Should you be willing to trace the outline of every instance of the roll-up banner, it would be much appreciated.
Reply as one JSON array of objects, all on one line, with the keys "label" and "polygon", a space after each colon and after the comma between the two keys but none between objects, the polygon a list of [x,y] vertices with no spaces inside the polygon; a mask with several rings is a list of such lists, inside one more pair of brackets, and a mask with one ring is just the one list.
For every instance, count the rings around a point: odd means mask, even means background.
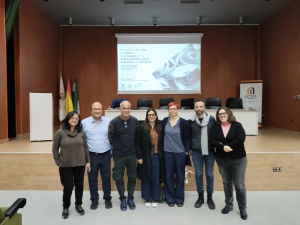
[{"label": "roll-up banner", "polygon": [[240,98],[242,98],[243,102],[243,108],[246,109],[257,109],[258,111],[258,123],[262,123],[262,99],[263,81],[261,80],[251,80],[249,81],[241,81],[240,86]]}]

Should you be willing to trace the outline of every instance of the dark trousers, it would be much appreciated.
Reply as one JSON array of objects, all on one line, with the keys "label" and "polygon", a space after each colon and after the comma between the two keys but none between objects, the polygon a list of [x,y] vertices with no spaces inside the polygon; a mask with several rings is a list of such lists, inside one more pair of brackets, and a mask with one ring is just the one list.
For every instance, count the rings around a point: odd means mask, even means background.
[{"label": "dark trousers", "polygon": [[113,157],[114,163],[114,168],[112,169],[113,173],[113,178],[116,182],[117,189],[120,197],[120,201],[122,199],[126,199],[125,192],[124,179],[124,175],[125,169],[126,167],[128,180],[127,185],[128,198],[133,198],[134,191],[136,183],[137,174],[136,167],[136,155],[132,155],[128,156],[115,156]]},{"label": "dark trousers", "polygon": [[236,196],[240,211],[241,210],[246,209],[246,192],[245,179],[245,175],[247,164],[247,157],[246,157],[239,159],[227,159],[217,158],[216,156],[216,161],[218,165],[220,174],[221,174],[223,181],[224,190],[225,196],[225,202],[228,207],[233,208],[233,185],[234,185],[236,192]]},{"label": "dark trousers", "polygon": [[74,185],[75,185],[75,205],[82,205],[83,190],[84,184],[84,180],[85,166],[79,166],[75,167],[59,167],[59,171],[61,182],[64,188],[63,191],[63,208],[69,208],[71,203],[71,197]]},{"label": "dark trousers", "polygon": [[141,197],[145,200],[157,200],[158,202],[160,195],[160,159],[159,154],[154,154],[151,156],[150,169],[150,180],[146,181],[142,181],[141,192]]},{"label": "dark trousers", "polygon": [[99,202],[98,185],[98,177],[99,171],[100,169],[100,173],[102,182],[103,195],[103,199],[107,200],[111,200],[111,182],[110,178],[111,174],[111,158],[110,149],[108,152],[102,153],[97,154],[90,152],[91,166],[91,170],[88,174],[89,185],[91,198],[90,198],[92,202]]},{"label": "dark trousers", "polygon": [[[166,201],[170,203],[173,202],[179,203],[183,203],[184,201],[184,190],[185,170],[186,154],[185,152],[181,153],[175,153],[165,152],[165,193]],[[176,174],[176,178],[174,180],[174,174]]]}]

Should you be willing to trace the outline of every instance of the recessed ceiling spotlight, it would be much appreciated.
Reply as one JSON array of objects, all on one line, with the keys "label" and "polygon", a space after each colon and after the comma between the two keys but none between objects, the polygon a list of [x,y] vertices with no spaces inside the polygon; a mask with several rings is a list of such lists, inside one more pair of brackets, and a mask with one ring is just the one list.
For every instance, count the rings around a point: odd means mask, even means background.
[{"label": "recessed ceiling spotlight", "polygon": [[201,17],[198,17],[197,20],[197,25],[201,25]]},{"label": "recessed ceiling spotlight", "polygon": [[239,24],[243,24],[244,22],[244,18],[243,17],[239,17]]},{"label": "recessed ceiling spotlight", "polygon": [[153,18],[153,26],[156,26],[157,24],[157,19],[155,18]]}]

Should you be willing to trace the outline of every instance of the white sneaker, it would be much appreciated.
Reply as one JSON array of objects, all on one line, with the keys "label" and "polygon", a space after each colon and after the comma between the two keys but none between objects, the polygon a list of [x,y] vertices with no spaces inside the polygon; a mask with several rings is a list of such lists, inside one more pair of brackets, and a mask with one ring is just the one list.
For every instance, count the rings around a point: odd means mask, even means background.
[{"label": "white sneaker", "polygon": [[152,207],[155,208],[158,206],[158,202],[157,201],[153,201],[152,203]]},{"label": "white sneaker", "polygon": [[145,205],[145,207],[149,208],[151,205],[151,200],[146,200]]}]

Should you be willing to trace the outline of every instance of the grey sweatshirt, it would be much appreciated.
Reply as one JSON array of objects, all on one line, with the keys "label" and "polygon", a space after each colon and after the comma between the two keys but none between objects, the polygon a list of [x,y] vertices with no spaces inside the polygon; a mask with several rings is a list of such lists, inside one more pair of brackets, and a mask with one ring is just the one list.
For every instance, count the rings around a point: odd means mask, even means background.
[{"label": "grey sweatshirt", "polygon": [[[88,163],[90,163],[90,159],[88,147],[86,142],[86,138],[84,133],[82,130],[79,134],[76,130],[72,132],[72,131],[64,129],[59,129],[56,133],[54,137],[52,150],[54,159],[57,166],[62,167],[67,167],[84,166]],[[59,148],[61,149],[59,153]]]}]

